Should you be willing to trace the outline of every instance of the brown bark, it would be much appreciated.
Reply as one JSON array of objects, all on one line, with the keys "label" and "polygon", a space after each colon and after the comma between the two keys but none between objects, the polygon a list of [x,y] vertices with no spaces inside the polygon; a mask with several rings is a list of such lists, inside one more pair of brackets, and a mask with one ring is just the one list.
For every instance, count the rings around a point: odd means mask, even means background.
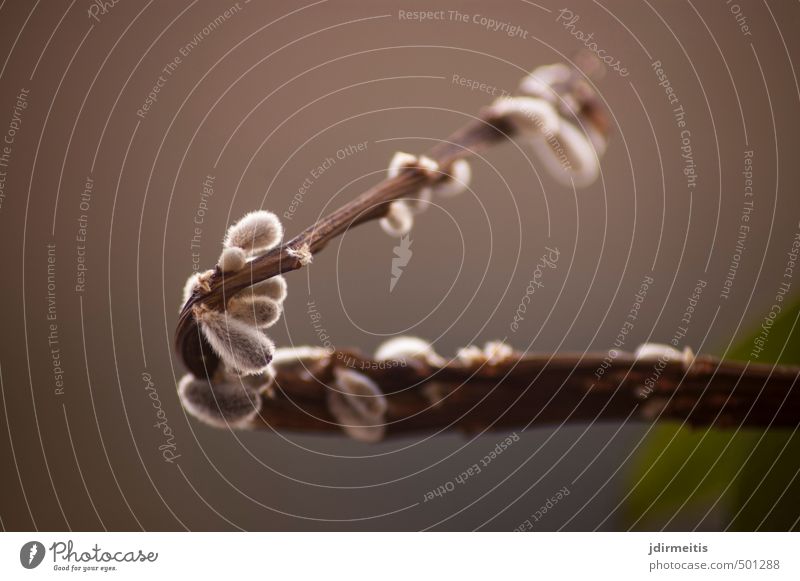
[{"label": "brown bark", "polygon": [[[792,427],[800,425],[800,389],[796,386],[800,368],[722,361],[709,356],[698,356],[691,365],[676,361],[665,364],[650,392],[642,388],[656,378],[657,361],[636,359],[630,354],[618,354],[598,379],[597,374],[608,354],[519,355],[496,365],[481,364],[467,365],[454,361],[440,368],[416,361],[405,366],[372,360],[354,352],[337,352],[320,361],[279,367],[272,395],[263,394],[262,416],[249,427],[310,432],[337,432],[341,430],[327,410],[326,394],[334,366],[345,366],[371,377],[380,387],[388,399],[387,437],[419,432],[458,430],[473,433],[489,429],[500,430],[522,429],[529,426],[577,423],[671,420],[699,427]],[[424,393],[434,381],[444,398],[434,405]]]}]

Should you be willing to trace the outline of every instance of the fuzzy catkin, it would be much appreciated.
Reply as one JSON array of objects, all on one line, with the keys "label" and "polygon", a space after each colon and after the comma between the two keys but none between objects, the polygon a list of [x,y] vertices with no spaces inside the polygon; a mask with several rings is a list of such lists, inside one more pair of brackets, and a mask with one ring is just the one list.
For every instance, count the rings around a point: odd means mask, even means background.
[{"label": "fuzzy catkin", "polygon": [[528,97],[500,97],[490,106],[495,115],[501,116],[509,120],[520,134],[528,137],[543,136],[548,136],[555,133],[559,127],[559,116],[551,104],[543,99]]},{"label": "fuzzy catkin", "polygon": [[218,261],[218,266],[223,273],[229,273],[236,272],[244,268],[246,261],[246,254],[241,248],[235,247],[223,248],[223,250]]},{"label": "fuzzy catkin", "polygon": [[387,177],[391,179],[397,177],[404,168],[415,166],[418,161],[416,156],[405,152],[396,152],[391,159],[387,172]]},{"label": "fuzzy catkin", "polygon": [[469,186],[471,178],[471,168],[469,163],[463,159],[458,159],[452,163],[449,172],[449,176],[445,179],[437,183],[433,188],[433,194],[444,197],[453,197],[465,191]]},{"label": "fuzzy catkin", "polygon": [[388,405],[385,397],[377,385],[368,377],[353,370],[340,368],[334,368],[334,384],[328,392],[327,400],[330,413],[340,424],[341,429],[352,438],[360,441],[373,443],[381,440],[385,433],[384,420]]},{"label": "fuzzy catkin", "polygon": [[413,226],[413,213],[407,203],[403,201],[395,201],[390,204],[388,212],[386,216],[380,219],[380,226],[387,234],[397,237],[402,237],[409,233]]},{"label": "fuzzy catkin", "polygon": [[229,315],[245,323],[262,329],[267,328],[275,324],[279,318],[282,310],[279,303],[265,296],[244,295],[233,297],[228,303],[227,311]]},{"label": "fuzzy catkin", "polygon": [[184,408],[197,418],[211,425],[219,427],[240,427],[250,422],[259,414],[262,404],[262,399],[259,393],[245,382],[216,382],[213,386],[206,380],[196,378],[189,373],[180,380],[178,388],[179,395]]},{"label": "fuzzy catkin", "polygon": [[533,141],[534,148],[547,166],[551,174],[559,181],[566,185],[574,182],[576,186],[581,187],[588,185],[595,181],[599,174],[600,168],[597,154],[591,142],[583,132],[571,123],[562,120],[556,135],[550,139],[541,139]]},{"label": "fuzzy catkin", "polygon": [[282,275],[277,275],[268,279],[259,282],[244,290],[240,294],[244,295],[252,293],[254,295],[262,295],[279,303],[283,303],[288,294],[288,287],[285,279]]},{"label": "fuzzy catkin", "polygon": [[240,248],[248,254],[252,254],[271,249],[279,243],[283,236],[283,227],[277,216],[271,212],[259,210],[247,214],[228,229],[224,242],[226,248],[236,247]]},{"label": "fuzzy catkin", "polygon": [[396,361],[420,360],[434,366],[442,366],[446,363],[443,358],[435,352],[431,343],[421,338],[410,336],[400,336],[391,339],[381,344],[376,351],[375,356],[377,360],[387,361],[391,360]]}]

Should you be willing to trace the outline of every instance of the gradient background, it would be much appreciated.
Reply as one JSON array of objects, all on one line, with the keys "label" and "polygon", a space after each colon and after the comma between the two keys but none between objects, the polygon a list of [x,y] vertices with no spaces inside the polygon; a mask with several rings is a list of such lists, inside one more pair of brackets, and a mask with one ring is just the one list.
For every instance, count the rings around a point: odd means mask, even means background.
[{"label": "gradient background", "polygon": [[[174,389],[183,369],[170,348],[182,285],[192,268],[190,241],[205,176],[215,176],[215,190],[202,223],[201,268],[214,265],[226,226],[247,211],[262,207],[283,215],[308,172],[349,144],[368,142],[365,151],[338,161],[315,181],[285,228],[291,236],[379,180],[394,150],[421,152],[463,124],[493,97],[452,83],[453,74],[513,92],[525,70],[574,57],[581,44],[555,20],[562,3],[500,2],[248,2],[183,58],[143,120],[136,114],[164,67],[232,2],[120,2],[95,21],[88,16],[90,1],[0,3],[0,133],[6,133],[18,91],[29,88],[28,105],[13,144],[0,217],[2,336],[0,340],[2,489],[0,512],[3,529],[211,530],[514,529],[565,485],[571,493],[536,525],[536,530],[626,529],[623,500],[630,487],[630,459],[642,442],[647,425],[569,425],[531,430],[476,476],[443,497],[423,504],[423,496],[477,462],[508,434],[408,438],[371,446],[336,437],[220,431],[185,416]],[[271,333],[279,345],[319,343],[306,306],[313,299],[332,344],[373,350],[385,337],[408,332],[435,340],[438,351],[449,356],[460,346],[505,337],[518,349],[537,351],[602,351],[611,345],[645,275],[655,279],[626,348],[672,338],[698,278],[708,282],[685,342],[696,350],[721,354],[771,306],[800,217],[795,186],[800,183],[796,28],[800,7],[796,2],[738,2],[753,34],[745,37],[725,2],[570,2],[582,29],[631,71],[625,79],[610,70],[597,84],[616,124],[600,181],[577,193],[555,183],[527,148],[503,144],[473,162],[473,190],[420,216],[412,233],[414,255],[393,292],[388,292],[394,242],[371,223],[347,233],[316,259],[312,268],[290,275],[286,315]],[[700,178],[693,194],[686,189],[678,128],[650,63],[660,59],[685,110]],[[735,247],[742,207],[744,150],[754,151],[755,208],[730,299],[719,296]],[[458,21],[420,23],[398,19],[398,11],[427,8],[483,15],[527,29],[527,40]],[[58,342],[66,382],[63,395],[56,395],[48,339],[47,244],[55,244]],[[508,328],[544,246],[558,247],[562,256],[516,334]],[[178,461],[165,463],[143,374],[150,373],[177,444]],[[718,529],[728,524],[724,498],[706,519],[689,510],[675,515],[670,528]],[[75,292],[79,214],[88,215],[86,288]],[[79,207],[87,176],[96,184],[88,212]]]}]

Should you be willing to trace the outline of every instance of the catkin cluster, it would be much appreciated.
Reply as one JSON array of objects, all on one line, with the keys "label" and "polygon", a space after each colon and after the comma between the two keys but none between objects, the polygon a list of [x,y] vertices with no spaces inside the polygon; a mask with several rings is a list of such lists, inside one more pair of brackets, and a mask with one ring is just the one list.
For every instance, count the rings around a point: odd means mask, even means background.
[{"label": "catkin cluster", "polygon": [[452,163],[448,171],[442,171],[437,162],[425,156],[418,156],[398,151],[391,160],[387,173],[388,178],[394,178],[406,169],[420,169],[426,176],[429,181],[411,196],[391,202],[387,215],[380,220],[380,226],[387,233],[393,236],[400,237],[407,235],[413,226],[414,215],[423,212],[430,204],[434,196],[451,197],[459,194],[467,189],[471,176],[471,170],[467,161],[462,159],[457,160]]},{"label": "catkin cluster", "polygon": [[[273,355],[274,345],[264,331],[276,323],[281,314],[287,291],[286,282],[282,276],[276,276],[255,284],[229,298],[223,312],[200,306],[195,307],[194,314],[207,341],[228,369],[241,375],[253,375],[265,371]],[[228,229],[217,267],[223,274],[236,272],[245,268],[249,259],[260,255],[276,246],[283,236],[283,228],[276,215],[266,211],[256,211],[248,214]]]},{"label": "catkin cluster", "polygon": [[[193,307],[193,314],[207,342],[218,356],[223,364],[211,382],[188,374],[180,381],[179,390],[184,406],[194,415],[213,425],[234,426],[249,422],[259,413],[261,405],[260,390],[269,387],[272,371],[269,366],[276,348],[264,331],[277,322],[282,312],[287,290],[285,279],[280,275],[259,282],[237,293],[228,299],[223,310],[215,310],[200,304]],[[248,214],[227,230],[217,268],[223,275],[239,271],[247,267],[248,261],[275,247],[283,238],[283,228],[276,215],[266,211],[256,211]],[[208,291],[208,278],[216,271],[212,270],[204,273],[196,273],[189,278],[184,288],[184,305],[194,292]]]}]

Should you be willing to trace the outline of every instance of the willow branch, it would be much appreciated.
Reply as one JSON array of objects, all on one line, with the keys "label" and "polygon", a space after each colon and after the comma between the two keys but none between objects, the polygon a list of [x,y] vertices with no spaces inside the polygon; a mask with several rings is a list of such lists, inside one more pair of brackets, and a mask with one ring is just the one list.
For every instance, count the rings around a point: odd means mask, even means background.
[{"label": "willow branch", "polygon": [[337,366],[353,369],[371,378],[387,397],[386,438],[421,432],[455,430],[473,433],[491,429],[516,430],[531,426],[597,422],[675,421],[698,427],[794,427],[800,425],[800,391],[796,387],[800,368],[724,361],[708,356],[697,356],[691,363],[672,361],[659,368],[657,380],[654,360],[637,359],[631,354],[620,354],[609,363],[608,354],[517,355],[495,365],[477,363],[470,365],[455,361],[436,367],[421,361],[409,361],[407,366],[387,365],[387,361],[375,361],[355,351],[341,351],[319,360],[278,367],[273,390],[262,393],[261,413],[248,427],[256,429],[294,430],[304,432],[341,432],[325,401]]},{"label": "willow branch", "polygon": [[[182,380],[184,404],[211,424],[226,427],[227,417],[235,418],[237,427],[325,432],[346,431],[367,441],[421,431],[505,429],[570,422],[612,422],[672,420],[695,426],[761,427],[800,425],[800,396],[795,388],[799,368],[727,362],[706,356],[659,360],[627,354],[538,355],[507,352],[501,360],[459,357],[447,363],[439,358],[371,359],[356,351],[336,352],[306,360],[284,361],[253,379],[260,387],[232,387],[225,366],[206,340],[195,317],[226,309],[227,299],[254,284],[303,267],[332,240],[350,228],[387,216],[392,201],[410,197],[445,180],[453,162],[515,135],[520,123],[494,106],[424,154],[442,170],[441,175],[414,164],[384,180],[285,243],[223,275],[220,266],[204,277],[181,309],[175,337],[176,350],[191,374]],[[587,87],[574,76],[565,80],[561,74],[552,87],[556,94],[566,95],[580,107],[560,107],[558,115],[572,121],[564,127],[588,125],[603,141],[609,132],[607,114]],[[548,108],[539,101],[521,98],[537,131],[545,132]],[[334,387],[351,380],[349,395],[342,395]],[[342,417],[359,413],[358,424],[347,425]],[[377,431],[368,420],[381,416]],[[370,407],[359,389],[375,399]],[[529,89],[539,91],[541,82],[536,80]],[[272,354],[264,356],[266,367]]]}]

